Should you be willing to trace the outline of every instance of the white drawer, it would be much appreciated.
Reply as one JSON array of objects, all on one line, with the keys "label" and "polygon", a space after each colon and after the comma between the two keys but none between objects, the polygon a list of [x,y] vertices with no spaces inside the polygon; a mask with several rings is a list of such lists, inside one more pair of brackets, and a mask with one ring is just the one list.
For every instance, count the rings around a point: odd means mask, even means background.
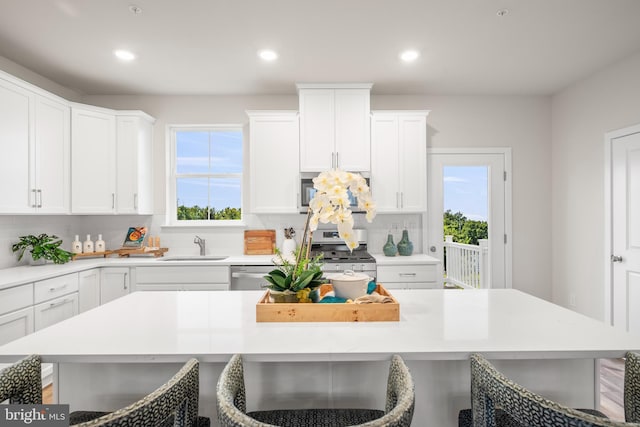
[{"label": "white drawer", "polygon": [[31,283],[5,289],[0,291],[0,315],[14,311],[21,308],[33,305],[33,284]]},{"label": "white drawer", "polygon": [[384,285],[385,283],[400,282],[404,282],[408,283],[413,282],[437,282],[437,265],[411,265],[399,266],[395,265],[393,266],[377,266],[377,281]]},{"label": "white drawer", "polygon": [[34,306],[34,329],[37,331],[46,327],[75,316],[78,314],[78,292],[71,294],[40,304]]},{"label": "white drawer", "polygon": [[198,283],[200,284],[187,283],[177,285],[169,284],[138,284],[136,290],[139,291],[222,291],[229,290],[229,285],[225,283],[208,284]]},{"label": "white drawer", "polygon": [[136,284],[153,283],[183,284],[206,283],[229,283],[229,266],[186,266],[182,267],[176,266],[155,266],[153,267],[136,267]]},{"label": "white drawer", "polygon": [[35,304],[36,304],[67,294],[78,291],[79,282],[78,277],[78,272],[41,281],[35,283]]}]

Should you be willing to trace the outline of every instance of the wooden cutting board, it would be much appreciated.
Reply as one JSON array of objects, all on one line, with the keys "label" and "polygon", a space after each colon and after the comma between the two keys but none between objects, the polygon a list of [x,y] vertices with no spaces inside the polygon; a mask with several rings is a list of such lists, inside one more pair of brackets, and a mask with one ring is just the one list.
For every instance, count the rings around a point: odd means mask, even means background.
[{"label": "wooden cutting board", "polygon": [[274,230],[244,230],[244,255],[256,255],[273,254],[275,250],[276,235]]}]

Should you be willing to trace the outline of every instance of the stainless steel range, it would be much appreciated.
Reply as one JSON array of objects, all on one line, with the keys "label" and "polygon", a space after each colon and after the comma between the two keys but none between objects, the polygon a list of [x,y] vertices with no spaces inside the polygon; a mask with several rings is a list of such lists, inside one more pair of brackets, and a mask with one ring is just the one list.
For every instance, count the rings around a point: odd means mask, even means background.
[{"label": "stainless steel range", "polygon": [[368,274],[371,278],[376,278],[376,260],[367,251],[367,231],[363,229],[355,229],[354,231],[360,246],[351,252],[339,236],[337,230],[318,230],[313,233],[311,252],[311,256],[314,257],[321,253],[323,254],[323,271],[328,273],[331,272],[341,272],[347,270],[351,270]]}]

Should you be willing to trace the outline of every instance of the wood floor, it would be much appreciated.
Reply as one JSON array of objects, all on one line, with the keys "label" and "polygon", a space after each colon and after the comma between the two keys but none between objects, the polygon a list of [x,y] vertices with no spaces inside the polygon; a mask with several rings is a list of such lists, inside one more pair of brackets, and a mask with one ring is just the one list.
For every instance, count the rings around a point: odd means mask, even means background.
[{"label": "wood floor", "polygon": [[[602,359],[600,371],[600,410],[613,420],[624,421],[623,396],[624,374],[624,359]],[[52,394],[52,386],[50,385],[43,389],[43,404],[53,403]]]}]

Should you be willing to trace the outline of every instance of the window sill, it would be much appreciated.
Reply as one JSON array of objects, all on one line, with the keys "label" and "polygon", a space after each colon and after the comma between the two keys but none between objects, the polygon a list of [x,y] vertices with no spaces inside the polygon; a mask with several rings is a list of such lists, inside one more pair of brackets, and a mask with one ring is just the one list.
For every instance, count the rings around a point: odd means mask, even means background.
[{"label": "window sill", "polygon": [[219,222],[213,223],[210,221],[194,221],[189,223],[167,224],[161,226],[162,229],[203,228],[209,228],[207,229],[216,228],[246,228],[248,225],[243,221],[239,221]]}]

